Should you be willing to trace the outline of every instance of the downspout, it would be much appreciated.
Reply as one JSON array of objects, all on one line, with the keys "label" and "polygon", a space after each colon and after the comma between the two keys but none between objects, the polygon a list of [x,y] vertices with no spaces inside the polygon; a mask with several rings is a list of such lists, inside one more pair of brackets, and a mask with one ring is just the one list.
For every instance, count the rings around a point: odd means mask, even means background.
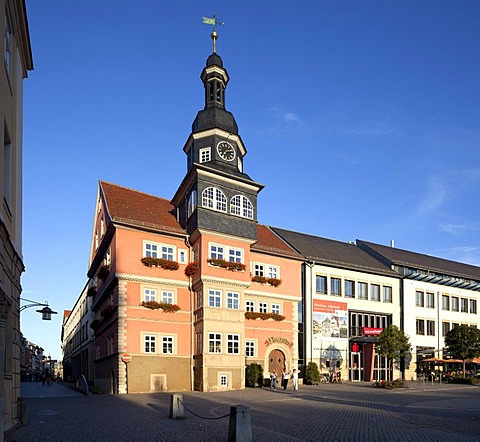
[{"label": "downspout", "polygon": [[[306,345],[307,332],[310,346],[309,357],[310,355],[310,362],[313,362],[313,338],[312,334],[313,324],[313,305],[312,282],[313,268],[316,263],[312,261],[311,263],[307,262],[305,264],[310,270],[308,273],[308,279],[307,276],[307,272],[305,272],[304,279],[304,287],[303,291],[304,305],[303,309],[304,309],[303,315],[304,319],[303,331],[304,337],[304,351],[306,354]],[[309,311],[308,319],[309,323],[308,333],[307,331],[307,326],[306,322],[307,316],[307,311]],[[307,294],[307,287],[311,288],[310,289]],[[304,353],[304,361],[306,355]],[[307,307],[307,302],[309,303]]]},{"label": "downspout", "polygon": [[[402,277],[400,281],[400,300],[399,298],[400,306],[400,328],[404,333],[405,329],[404,327],[405,319],[405,315],[404,308],[405,304],[404,297],[404,277]],[[400,368],[402,381],[405,382],[405,356],[401,356],[400,361]]]},{"label": "downspout", "polygon": [[[190,313],[190,332],[191,336],[190,341],[190,371],[189,369],[190,385],[191,391],[193,391],[193,384],[194,380],[193,375],[194,364],[193,357],[193,340],[194,336],[193,323],[193,311],[192,288],[192,275],[187,276],[189,280],[188,285],[189,295],[190,309],[189,307]],[[189,239],[189,235],[187,234],[184,242],[188,250],[188,263],[191,264],[191,245]]]}]

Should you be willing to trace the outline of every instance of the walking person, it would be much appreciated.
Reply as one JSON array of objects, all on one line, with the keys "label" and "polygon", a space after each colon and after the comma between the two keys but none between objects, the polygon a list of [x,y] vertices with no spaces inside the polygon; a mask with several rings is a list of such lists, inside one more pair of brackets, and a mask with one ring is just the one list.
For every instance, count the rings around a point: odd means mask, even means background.
[{"label": "walking person", "polygon": [[290,373],[285,369],[282,373],[282,384],[284,391],[287,389],[288,383],[290,377]]},{"label": "walking person", "polygon": [[294,390],[297,391],[298,391],[298,382],[299,370],[295,369],[294,369],[292,374],[293,386]]},{"label": "walking person", "polygon": [[271,372],[270,375],[270,390],[276,391],[276,383],[277,377],[275,372]]}]

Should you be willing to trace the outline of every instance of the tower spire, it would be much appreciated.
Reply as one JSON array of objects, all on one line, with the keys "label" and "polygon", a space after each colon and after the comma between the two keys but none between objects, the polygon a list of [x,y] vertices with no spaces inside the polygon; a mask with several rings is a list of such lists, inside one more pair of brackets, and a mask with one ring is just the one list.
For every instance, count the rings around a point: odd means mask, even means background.
[{"label": "tower spire", "polygon": [[212,18],[206,17],[202,17],[203,21],[203,23],[209,25],[213,26],[211,36],[213,44],[213,53],[216,53],[216,41],[218,37],[218,35],[216,31],[216,26],[219,25],[225,25],[225,23],[217,20],[215,14],[214,14]]}]

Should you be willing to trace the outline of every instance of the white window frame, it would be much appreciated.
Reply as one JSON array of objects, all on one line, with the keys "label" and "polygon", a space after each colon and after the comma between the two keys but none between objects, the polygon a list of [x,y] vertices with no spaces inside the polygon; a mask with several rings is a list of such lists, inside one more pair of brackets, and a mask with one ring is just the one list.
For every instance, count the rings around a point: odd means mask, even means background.
[{"label": "white window frame", "polygon": [[199,163],[203,163],[211,161],[211,147],[207,147],[199,149]]},{"label": "white window frame", "polygon": [[159,248],[157,243],[150,241],[144,241],[143,244],[143,256],[146,257],[152,257],[157,258],[159,254]]},{"label": "white window frame", "polygon": [[253,219],[253,205],[248,198],[243,195],[234,195],[230,200],[230,213],[234,215],[249,219]]},{"label": "white window frame", "polygon": [[245,311],[248,312],[254,312],[255,310],[255,301],[251,300],[246,300],[245,303]]},{"label": "white window frame", "polygon": [[166,335],[161,337],[161,353],[164,354],[174,354],[175,352],[175,337],[171,335]]},{"label": "white window frame", "polygon": [[176,246],[170,244],[154,242],[155,241],[143,240],[143,257],[151,257],[160,258],[168,260],[174,261],[177,253],[177,249]]},{"label": "white window frame", "polygon": [[209,187],[204,189],[202,193],[202,206],[218,211],[227,213],[227,199],[224,193],[219,189],[215,187]]},{"label": "white window frame", "polygon": [[271,304],[271,313],[277,314],[281,314],[281,308],[280,304]]},{"label": "white window frame", "polygon": [[264,302],[259,302],[258,304],[258,308],[260,313],[267,313],[268,311],[268,303]]},{"label": "white window frame", "polygon": [[246,340],[245,343],[245,351],[246,357],[256,357],[256,341],[252,340]]},{"label": "white window frame", "polygon": [[212,259],[225,259],[225,246],[211,243],[210,245],[209,243],[209,258]]},{"label": "white window frame", "polygon": [[173,291],[163,290],[162,289],[161,296],[161,301],[165,303],[175,304],[175,294]]},{"label": "white window frame", "polygon": [[186,264],[188,260],[188,250],[186,249],[178,249],[178,263],[181,264]]},{"label": "white window frame", "polygon": [[143,297],[145,302],[153,301],[157,301],[157,291],[156,289],[148,288],[144,288],[143,293],[144,291]]},{"label": "white window frame", "polygon": [[230,247],[229,249],[228,247],[228,258],[229,262],[242,263],[243,263],[243,258],[244,250],[242,249],[234,248]]},{"label": "white window frame", "polygon": [[157,337],[158,336],[154,335],[145,334],[144,336],[143,334],[143,353],[155,354],[156,353],[157,345]]},{"label": "white window frame", "polygon": [[227,337],[226,341],[227,347],[227,354],[240,354],[240,342],[241,344],[240,334],[228,333],[227,332]]},{"label": "white window frame", "polygon": [[264,277],[265,275],[265,265],[261,263],[253,263],[253,272],[254,276],[260,276]]},{"label": "white window frame", "polygon": [[226,308],[229,309],[239,310],[240,300],[240,294],[236,292],[227,292],[226,295]]},{"label": "white window frame", "polygon": [[208,291],[208,305],[209,307],[218,308],[222,308],[222,290],[210,289]]},{"label": "white window frame", "polygon": [[219,386],[224,388],[229,386],[229,377],[228,375],[223,373],[224,374],[219,374]]},{"label": "white window frame", "polygon": [[267,272],[268,278],[272,278],[279,279],[280,277],[280,267],[275,265],[268,265],[267,268]]},{"label": "white window frame", "polygon": [[213,354],[221,354],[222,352],[222,334],[218,332],[209,332],[208,335],[208,353]]}]

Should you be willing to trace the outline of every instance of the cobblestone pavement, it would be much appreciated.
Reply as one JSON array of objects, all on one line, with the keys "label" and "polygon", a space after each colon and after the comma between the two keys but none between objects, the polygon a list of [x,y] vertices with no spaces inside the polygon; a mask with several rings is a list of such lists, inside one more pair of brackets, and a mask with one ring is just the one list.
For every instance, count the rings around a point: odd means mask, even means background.
[{"label": "cobblestone pavement", "polygon": [[51,395],[38,398],[24,396],[28,411],[29,423],[6,436],[8,441],[183,441],[227,441],[230,407],[239,404],[250,406],[254,441],[298,442],[303,441],[355,442],[372,441],[418,441],[467,442],[480,441],[480,388],[475,386],[417,384],[412,382],[409,389],[389,390],[374,388],[369,384],[328,384],[316,386],[301,386],[297,393],[292,390],[272,392],[268,389],[247,389],[239,391],[207,393],[193,392],[182,392],[186,419],[176,420],[168,419],[172,393],[85,396],[74,392],[61,392],[69,389],[58,385],[58,396],[52,391]]}]

